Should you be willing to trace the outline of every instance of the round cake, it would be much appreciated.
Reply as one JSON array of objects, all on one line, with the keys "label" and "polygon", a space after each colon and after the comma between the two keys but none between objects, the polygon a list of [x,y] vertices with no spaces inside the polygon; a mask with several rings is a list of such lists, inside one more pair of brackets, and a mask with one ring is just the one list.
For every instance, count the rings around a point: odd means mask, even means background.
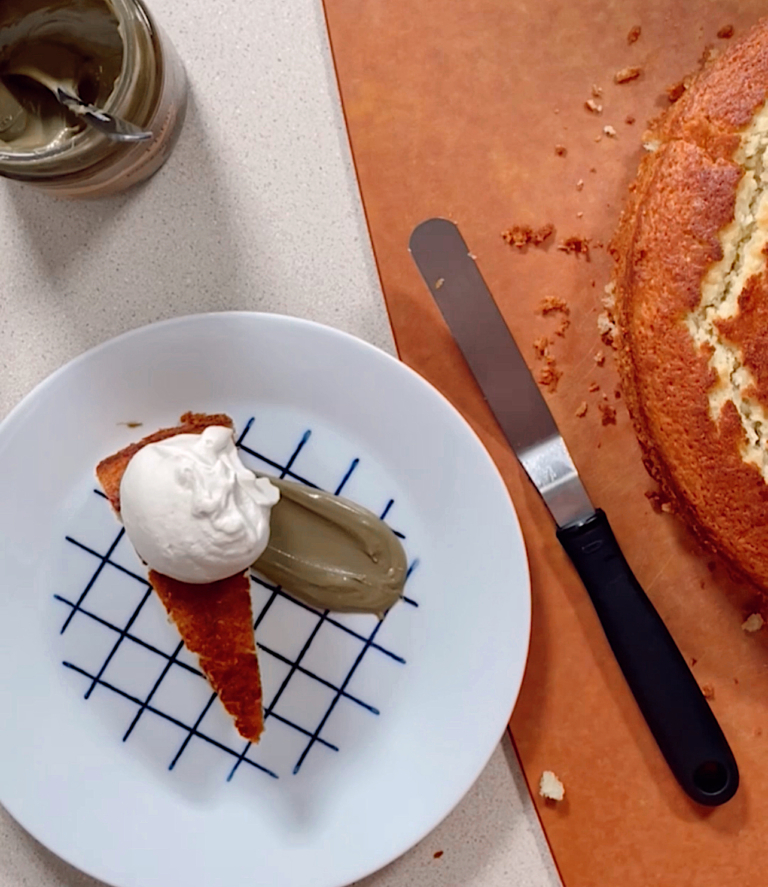
[{"label": "round cake", "polygon": [[688,85],[681,98],[651,126],[644,159],[612,245],[616,265],[613,284],[619,367],[624,392],[649,470],[670,502],[700,538],[768,594],[768,103],[768,18],[711,62]]}]

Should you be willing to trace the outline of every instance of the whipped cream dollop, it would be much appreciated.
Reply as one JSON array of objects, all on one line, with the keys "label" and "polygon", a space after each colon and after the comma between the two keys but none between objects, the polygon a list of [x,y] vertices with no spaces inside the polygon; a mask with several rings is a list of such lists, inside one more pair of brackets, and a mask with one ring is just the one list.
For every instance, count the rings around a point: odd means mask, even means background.
[{"label": "whipped cream dollop", "polygon": [[230,428],[211,425],[200,434],[181,434],[143,447],[130,460],[123,476],[120,489],[120,513],[127,535],[140,557],[154,570],[180,581],[197,584],[213,582],[243,572],[262,554],[269,542],[270,513],[280,496],[278,489],[265,478],[258,478],[241,463]]}]

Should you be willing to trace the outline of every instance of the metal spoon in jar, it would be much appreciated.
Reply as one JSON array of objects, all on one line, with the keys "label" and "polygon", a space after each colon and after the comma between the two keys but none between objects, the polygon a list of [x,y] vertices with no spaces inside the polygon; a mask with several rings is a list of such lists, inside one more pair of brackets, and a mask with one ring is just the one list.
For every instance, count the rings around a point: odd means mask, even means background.
[{"label": "metal spoon in jar", "polygon": [[152,138],[152,133],[144,130],[132,123],[110,114],[82,100],[77,94],[76,86],[73,81],[54,78],[32,66],[24,65],[4,72],[4,77],[15,76],[26,77],[38,83],[50,91],[61,105],[82,118],[90,125],[112,140],[123,142],[133,142],[144,141]]}]

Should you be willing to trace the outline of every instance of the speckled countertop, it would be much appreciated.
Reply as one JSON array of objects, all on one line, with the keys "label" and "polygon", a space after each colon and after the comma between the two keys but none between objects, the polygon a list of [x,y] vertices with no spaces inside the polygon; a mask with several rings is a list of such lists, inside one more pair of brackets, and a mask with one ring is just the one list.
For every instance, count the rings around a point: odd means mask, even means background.
[{"label": "speckled countertop", "polygon": [[[355,182],[319,0],[151,0],[150,6],[171,37],[186,64],[192,91],[186,127],[170,161],[149,183],[124,196],[96,202],[63,203],[14,183],[0,181],[0,415],[4,415],[40,380],[82,351],[126,330],[172,316],[213,310],[248,309],[299,315],[346,330],[391,352],[393,345]],[[362,883],[369,887],[509,887],[556,887],[559,882],[508,739],[504,740],[473,789],[441,826],[405,856]],[[0,808],[0,887],[74,886],[97,884],[53,856],[28,835]]]}]

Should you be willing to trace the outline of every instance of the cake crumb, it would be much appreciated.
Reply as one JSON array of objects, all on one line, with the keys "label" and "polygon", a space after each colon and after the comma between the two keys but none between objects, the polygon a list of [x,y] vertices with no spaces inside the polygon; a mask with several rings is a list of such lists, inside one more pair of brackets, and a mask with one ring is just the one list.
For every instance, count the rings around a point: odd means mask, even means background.
[{"label": "cake crumb", "polygon": [[619,70],[614,75],[614,82],[617,84],[623,84],[639,78],[642,72],[642,68],[638,66],[630,66]]},{"label": "cake crumb", "polygon": [[594,141],[597,143],[601,141],[603,136],[599,135],[595,137]]},{"label": "cake crumb", "polygon": [[654,512],[658,514],[662,513],[662,496],[657,490],[647,490],[644,494],[648,500]]},{"label": "cake crumb", "polygon": [[589,171],[591,173],[597,173],[597,168],[595,167],[591,167]]},{"label": "cake crumb", "polygon": [[597,366],[600,367],[604,366],[606,358],[605,354],[602,350],[597,352],[594,356],[594,360]]},{"label": "cake crumb", "polygon": [[699,59],[699,65],[703,68],[715,59],[719,55],[719,51],[715,45],[710,43],[705,46]]},{"label": "cake crumb", "polygon": [[439,859],[444,855],[444,851],[440,850],[434,852],[433,857],[435,859]]},{"label": "cake crumb", "polygon": [[704,697],[709,700],[713,700],[715,697],[715,691],[713,685],[710,683],[706,683],[701,685],[701,690]]},{"label": "cake crumb", "polygon": [[559,337],[564,338],[566,332],[569,327],[571,322],[568,316],[564,316],[561,320],[559,325],[555,331],[555,335]]},{"label": "cake crumb", "polygon": [[501,233],[502,238],[507,244],[521,249],[529,244],[536,246],[542,245],[554,232],[554,224],[548,223],[536,229],[526,225],[515,225]]},{"label": "cake crumb", "polygon": [[593,99],[589,99],[585,102],[585,106],[587,110],[595,114],[601,114],[604,107]]},{"label": "cake crumb", "polygon": [[621,391],[619,387],[615,387],[617,388],[614,391],[614,396],[616,400],[621,399],[622,396]]},{"label": "cake crumb", "polygon": [[682,80],[670,86],[665,90],[670,104],[675,103],[682,97],[686,89],[686,84]]},{"label": "cake crumb", "polygon": [[508,245],[521,248],[531,242],[533,232],[531,226],[525,226],[515,225],[501,232],[501,237]]},{"label": "cake crumb", "polygon": [[602,88],[594,83],[591,88],[591,92],[593,97],[598,98],[602,96],[603,92]]},{"label": "cake crumb", "polygon": [[580,178],[576,184],[576,190],[579,191],[583,190],[584,184],[584,180]]},{"label": "cake crumb", "polygon": [[125,422],[121,422],[117,424],[122,425],[130,429],[135,429],[143,426],[143,422],[133,421],[129,421]]},{"label": "cake crumb", "polygon": [[692,657],[690,662],[690,666],[693,667],[695,666],[698,660],[694,657]]},{"label": "cake crumb", "polygon": [[[668,512],[672,510],[670,504],[661,494],[658,490],[645,490],[645,498],[651,503],[651,507],[657,514],[661,514],[664,510]],[[665,505],[670,507],[667,509],[664,507]]]},{"label": "cake crumb", "polygon": [[733,36],[734,32],[734,27],[732,24],[728,24],[721,27],[717,32],[717,37],[721,39],[729,39]]},{"label": "cake crumb", "polygon": [[534,340],[533,346],[537,359],[544,359],[547,355],[549,346],[553,343],[545,336],[541,336]]},{"label": "cake crumb", "polygon": [[576,217],[580,219],[581,218],[582,218],[584,214],[583,211],[580,211],[576,213]]},{"label": "cake crumb", "polygon": [[641,34],[641,25],[634,25],[630,30],[627,35],[627,43],[630,45],[634,44],[639,38]]},{"label": "cake crumb", "polygon": [[758,631],[764,626],[764,620],[761,614],[757,613],[752,613],[742,624],[742,630],[748,633],[753,633]]},{"label": "cake crumb", "polygon": [[625,118],[625,123],[628,125],[632,125],[635,123],[636,119],[633,115],[627,115]]},{"label": "cake crumb", "polygon": [[546,316],[552,313],[561,313],[567,315],[571,312],[568,303],[563,299],[554,295],[549,295],[542,298],[539,304],[538,311],[542,316]]},{"label": "cake crumb", "polygon": [[576,410],[575,413],[576,417],[583,418],[587,414],[588,410],[588,405],[586,401],[583,401]]},{"label": "cake crumb", "polygon": [[617,330],[616,324],[610,311],[606,310],[599,315],[597,319],[598,330],[604,344],[611,348],[615,348],[615,337]]},{"label": "cake crumb", "polygon": [[612,281],[604,286],[604,295],[601,300],[605,309],[611,313],[611,317],[616,304],[615,285]]},{"label": "cake crumb", "polygon": [[602,415],[602,426],[612,425],[616,425],[616,410],[610,404],[604,403],[600,403],[598,407]]},{"label": "cake crumb", "polygon": [[554,232],[554,225],[551,223],[547,223],[535,231],[534,230],[532,242],[536,247],[544,243]]},{"label": "cake crumb", "polygon": [[565,789],[563,784],[557,776],[551,770],[545,770],[542,774],[539,783],[539,795],[544,799],[557,802],[562,801],[565,795]]},{"label": "cake crumb", "polygon": [[545,388],[552,393],[556,392],[559,381],[562,376],[562,371],[559,370],[553,357],[547,356],[547,365],[540,370],[538,376],[539,383]]},{"label": "cake crumb", "polygon": [[589,384],[588,390],[590,393],[594,393],[600,390],[600,385],[598,382],[594,381]]},{"label": "cake crumb", "polygon": [[436,280],[434,287],[438,291],[443,285],[445,281],[442,277]]},{"label": "cake crumb", "polygon": [[588,238],[577,236],[571,236],[566,238],[558,245],[557,249],[568,254],[572,254],[578,256],[583,254],[588,261],[589,258],[589,246],[590,242]]},{"label": "cake crumb", "polygon": [[605,135],[611,138],[617,138],[617,132],[612,125],[606,125],[602,128]]},{"label": "cake crumb", "polygon": [[661,511],[664,513],[670,514],[674,512],[674,508],[671,502],[667,501],[663,501],[661,504]]},{"label": "cake crumb", "polygon": [[564,146],[559,144],[555,146],[555,154],[558,156],[566,156],[567,152],[567,148]]}]

